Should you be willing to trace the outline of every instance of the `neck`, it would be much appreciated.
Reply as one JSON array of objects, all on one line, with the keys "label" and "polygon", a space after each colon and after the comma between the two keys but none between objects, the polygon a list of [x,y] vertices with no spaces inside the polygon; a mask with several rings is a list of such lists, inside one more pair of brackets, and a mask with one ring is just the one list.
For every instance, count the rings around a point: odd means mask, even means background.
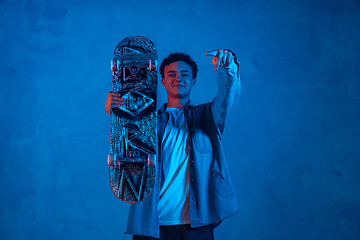
[{"label": "neck", "polygon": [[167,107],[180,108],[184,108],[185,105],[189,103],[190,99],[191,98],[183,98],[185,99],[174,98],[176,99],[168,97],[167,106]]}]

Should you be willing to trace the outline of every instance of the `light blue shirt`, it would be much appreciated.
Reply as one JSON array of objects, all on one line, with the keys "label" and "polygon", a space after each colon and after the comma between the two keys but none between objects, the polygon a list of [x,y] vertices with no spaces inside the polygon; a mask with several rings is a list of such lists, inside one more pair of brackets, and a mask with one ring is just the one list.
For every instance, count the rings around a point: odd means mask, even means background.
[{"label": "light blue shirt", "polygon": [[169,225],[190,224],[189,199],[189,186],[190,174],[189,169],[190,141],[187,124],[184,116],[183,109],[175,108],[167,108],[166,113],[169,119],[164,132],[162,140],[163,172],[162,183],[158,205],[159,221],[159,225]]}]

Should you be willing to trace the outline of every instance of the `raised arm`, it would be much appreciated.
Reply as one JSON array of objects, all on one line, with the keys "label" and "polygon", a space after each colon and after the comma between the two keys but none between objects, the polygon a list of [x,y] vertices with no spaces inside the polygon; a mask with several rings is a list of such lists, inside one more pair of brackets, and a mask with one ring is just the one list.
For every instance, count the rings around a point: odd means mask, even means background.
[{"label": "raised arm", "polygon": [[213,58],[212,62],[215,67],[214,69],[217,73],[218,92],[212,103],[211,108],[214,120],[221,133],[223,132],[227,119],[229,115],[237,103],[239,99],[241,90],[240,73],[240,64],[237,59],[236,55],[230,50],[216,50],[205,53],[209,56],[212,56]]}]

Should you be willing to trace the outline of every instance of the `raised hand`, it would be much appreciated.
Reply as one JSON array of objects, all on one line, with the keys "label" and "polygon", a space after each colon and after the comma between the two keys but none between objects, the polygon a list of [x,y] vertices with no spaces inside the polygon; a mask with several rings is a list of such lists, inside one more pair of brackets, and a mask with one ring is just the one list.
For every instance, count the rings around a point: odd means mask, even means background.
[{"label": "raised hand", "polygon": [[220,50],[215,50],[207,52],[206,54],[207,56],[211,56],[213,57],[212,62],[214,65],[214,70],[216,71],[220,68],[218,67],[223,67],[227,68],[229,73],[234,73],[232,74],[238,75],[239,63],[236,58],[235,54],[231,51],[226,49],[218,49]]}]

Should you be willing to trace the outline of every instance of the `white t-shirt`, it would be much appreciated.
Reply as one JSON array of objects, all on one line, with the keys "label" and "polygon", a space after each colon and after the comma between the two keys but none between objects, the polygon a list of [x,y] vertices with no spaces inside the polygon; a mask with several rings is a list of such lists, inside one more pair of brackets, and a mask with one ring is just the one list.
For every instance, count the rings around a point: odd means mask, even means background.
[{"label": "white t-shirt", "polygon": [[169,115],[169,120],[166,126],[162,142],[163,149],[162,147],[163,174],[162,179],[163,179],[158,206],[158,210],[160,219],[160,225],[169,225],[190,224],[189,195],[189,185],[190,175],[188,162],[190,151],[190,140],[188,137],[188,127],[184,116],[183,109],[173,108],[167,108],[167,112]]}]

